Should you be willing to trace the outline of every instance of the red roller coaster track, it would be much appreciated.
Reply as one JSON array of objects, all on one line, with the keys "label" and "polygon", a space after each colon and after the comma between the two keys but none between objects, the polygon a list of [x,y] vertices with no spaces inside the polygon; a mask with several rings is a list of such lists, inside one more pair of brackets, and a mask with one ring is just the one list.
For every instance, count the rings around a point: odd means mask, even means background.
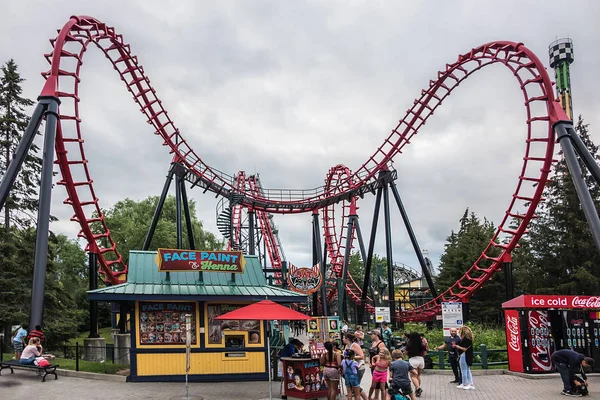
[{"label": "red roller coaster track", "polygon": [[[523,93],[527,128],[522,169],[505,215],[493,238],[478,259],[459,281],[435,299],[424,305],[403,314],[405,320],[429,320],[438,311],[441,301],[468,300],[500,267],[502,260],[508,257],[525,231],[541,198],[551,168],[555,139],[552,126],[556,121],[569,119],[555,100],[550,79],[541,61],[521,43],[500,41],[486,44],[458,56],[457,60],[444,68],[414,102],[380,147],[353,173],[337,180],[335,191],[325,186],[308,190],[283,190],[263,189],[261,193],[245,191],[240,204],[273,213],[293,213],[310,212],[371,191],[378,187],[377,175],[410,141],[426,121],[459,84],[481,68],[493,64],[504,65],[512,72]],[[218,194],[227,195],[237,190],[235,179],[205,164],[176,128],[130,47],[114,29],[89,16],[71,17],[52,42],[53,50],[46,56],[51,69],[43,74],[47,81],[40,95],[58,97],[62,101],[56,140],[57,159],[68,196],[64,203],[72,205],[74,212],[72,219],[81,225],[80,235],[88,240],[88,250],[98,252],[101,272],[106,275],[106,281],[112,284],[121,282],[127,271],[107,226],[94,189],[85,154],[79,105],[80,70],[85,52],[90,44],[97,46],[109,60],[156,134],[195,176],[195,184]]]}]

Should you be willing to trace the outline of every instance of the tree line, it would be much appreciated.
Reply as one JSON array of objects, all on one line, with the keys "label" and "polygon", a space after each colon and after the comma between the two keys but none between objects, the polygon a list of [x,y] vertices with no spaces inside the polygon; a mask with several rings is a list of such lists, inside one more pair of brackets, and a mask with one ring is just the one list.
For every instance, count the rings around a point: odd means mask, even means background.
[{"label": "tree line", "polygon": [[[0,218],[2,225],[0,232],[0,332],[4,333],[4,343],[10,346],[11,326],[27,323],[29,319],[38,204],[38,194],[42,161],[39,147],[34,143],[10,192]],[[47,344],[58,344],[77,336],[79,332],[89,330],[89,305],[86,292],[89,288],[87,256],[83,249],[83,242],[50,231],[45,294],[43,327]],[[28,108],[35,103],[22,95],[23,79],[14,60],[10,60],[0,67],[0,180],[4,177],[16,149],[29,122]],[[141,249],[158,201],[157,195],[140,201],[125,199],[116,203],[111,209],[103,210],[107,224],[111,227],[111,234],[127,263],[130,249]],[[176,248],[175,223],[176,205],[174,196],[169,196],[166,201],[149,250],[156,250],[159,246]],[[196,215],[196,203],[191,199],[189,203],[196,248],[209,249],[220,249],[224,244],[213,234],[205,230]],[[108,303],[99,303],[100,326],[110,326],[110,309]]]}]

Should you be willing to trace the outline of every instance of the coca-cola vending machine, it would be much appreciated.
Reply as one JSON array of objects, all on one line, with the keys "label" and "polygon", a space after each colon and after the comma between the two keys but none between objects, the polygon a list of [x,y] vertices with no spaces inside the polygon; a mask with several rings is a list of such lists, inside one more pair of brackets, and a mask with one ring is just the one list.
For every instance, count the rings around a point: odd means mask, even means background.
[{"label": "coca-cola vending machine", "polygon": [[509,370],[517,372],[543,373],[552,371],[552,364],[550,358],[553,348],[550,319],[547,311],[539,310],[519,310],[509,309],[505,311],[505,317]]},{"label": "coca-cola vending machine", "polygon": [[596,360],[594,372],[600,370],[600,310],[600,296],[534,295],[522,295],[503,304],[505,317],[509,370],[518,372],[535,373],[542,373],[554,371],[551,361],[552,352],[559,349],[570,349],[591,357]]}]

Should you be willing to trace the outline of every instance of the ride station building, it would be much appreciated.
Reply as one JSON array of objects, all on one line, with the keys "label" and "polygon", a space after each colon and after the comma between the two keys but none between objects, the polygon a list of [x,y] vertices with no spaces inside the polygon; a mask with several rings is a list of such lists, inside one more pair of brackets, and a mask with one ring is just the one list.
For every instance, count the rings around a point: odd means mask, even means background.
[{"label": "ride station building", "polygon": [[186,314],[191,315],[191,351],[188,377],[190,381],[268,380],[267,359],[266,321],[216,320],[218,316],[246,305],[265,299],[280,303],[306,303],[307,297],[301,294],[268,285],[258,257],[243,255],[238,251],[204,251],[161,249],[157,251],[130,251],[128,282],[87,292],[89,300],[116,302],[127,305],[130,311],[130,374],[127,381],[181,381],[185,379],[186,367]]}]

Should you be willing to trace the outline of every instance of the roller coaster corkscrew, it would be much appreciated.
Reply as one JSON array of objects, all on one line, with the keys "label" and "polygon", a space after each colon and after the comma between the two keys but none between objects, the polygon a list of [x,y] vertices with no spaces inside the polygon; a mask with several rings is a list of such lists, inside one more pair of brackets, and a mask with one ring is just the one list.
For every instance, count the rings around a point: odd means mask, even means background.
[{"label": "roller coaster corkscrew", "polygon": [[[92,17],[74,15],[51,41],[52,49],[46,56],[51,68],[42,74],[46,80],[30,123],[0,186],[0,208],[4,205],[8,194],[42,119],[46,118],[42,178],[34,270],[31,325],[40,324],[42,317],[54,150],[62,178],[59,183],[66,188],[67,196],[64,203],[73,206],[74,213],[71,219],[81,225],[79,235],[87,241],[86,251],[98,254],[99,271],[107,284],[118,284],[126,278],[127,269],[107,226],[93,184],[84,147],[82,118],[79,113],[81,69],[88,46],[93,45],[100,49],[111,63],[156,134],[174,157],[176,184],[181,196],[185,196],[185,182],[232,201],[235,224],[230,229],[231,236],[239,243],[242,232],[236,232],[240,216],[234,206],[247,207],[249,214],[312,213],[315,248],[321,253],[319,215],[323,217],[326,253],[317,258],[321,263],[327,254],[331,260],[331,272],[339,277],[347,271],[347,257],[354,235],[360,235],[356,215],[356,199],[372,193],[384,201],[384,213],[389,214],[389,198],[382,193],[390,190],[399,204],[393,184],[394,171],[389,164],[401,153],[444,100],[467,78],[484,67],[495,63],[511,70],[523,94],[526,117],[525,154],[515,190],[495,234],[479,257],[457,282],[424,305],[393,315],[406,321],[431,320],[439,310],[442,301],[469,301],[472,295],[500,270],[526,229],[542,196],[551,169],[556,139],[560,143],[597,245],[600,249],[600,223],[576,159],[575,148],[596,180],[600,183],[600,169],[575,132],[570,119],[555,98],[551,81],[544,66],[535,54],[521,43],[502,41],[487,43],[458,56],[457,60],[446,65],[420,94],[389,134],[363,165],[352,172],[344,167],[337,167],[324,186],[304,190],[256,188],[216,169],[204,162],[177,129],[129,45],[115,29]],[[326,207],[346,201],[344,209],[352,221],[342,233],[332,233],[333,219]],[[364,308],[369,307],[366,287],[358,288],[349,276],[346,293]],[[386,228],[386,252],[391,263],[391,242]],[[370,242],[366,262],[369,269],[373,247]],[[324,292],[321,298],[325,308],[329,294]],[[254,241],[254,235],[248,235],[248,241]],[[508,226],[515,219],[516,225]]]}]

